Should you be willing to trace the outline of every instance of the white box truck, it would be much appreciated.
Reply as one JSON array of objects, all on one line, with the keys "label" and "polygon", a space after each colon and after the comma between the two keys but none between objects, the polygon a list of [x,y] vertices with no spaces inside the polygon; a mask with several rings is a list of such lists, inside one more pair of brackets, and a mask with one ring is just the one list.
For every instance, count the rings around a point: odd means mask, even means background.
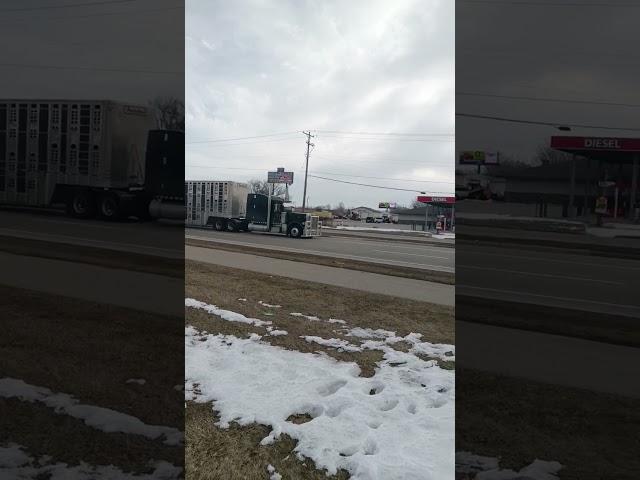
[{"label": "white box truck", "polygon": [[0,204],[27,206],[65,205],[69,214],[82,219],[98,215],[106,219],[113,219],[128,215],[176,218],[184,218],[183,179],[178,179],[178,188],[172,185],[169,193],[170,176],[184,170],[184,133],[154,130],[155,122],[152,113],[147,107],[102,100],[70,100],[10,99],[0,101]]}]

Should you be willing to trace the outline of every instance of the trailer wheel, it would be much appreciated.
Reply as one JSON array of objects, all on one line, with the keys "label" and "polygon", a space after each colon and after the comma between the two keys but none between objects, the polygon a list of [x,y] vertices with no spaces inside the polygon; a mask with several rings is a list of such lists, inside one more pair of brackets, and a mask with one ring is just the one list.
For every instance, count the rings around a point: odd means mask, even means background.
[{"label": "trailer wheel", "polygon": [[238,231],[238,226],[235,221],[231,220],[230,219],[227,223],[227,230],[231,232],[235,232]]},{"label": "trailer wheel", "polygon": [[87,218],[92,218],[95,214],[95,198],[89,190],[75,190],[70,195],[67,202],[67,212],[74,217],[86,219]]},{"label": "trailer wheel", "polygon": [[223,219],[221,218],[216,218],[214,221],[214,229],[217,231],[222,231],[226,229],[225,223]]},{"label": "trailer wheel", "polygon": [[289,235],[293,238],[299,238],[301,237],[303,233],[303,229],[301,225],[297,224],[293,224],[290,228],[289,231]]},{"label": "trailer wheel", "polygon": [[100,217],[106,220],[116,220],[120,218],[121,211],[120,210],[120,205],[118,199],[115,195],[109,194],[105,194],[100,197],[99,202],[99,213]]}]

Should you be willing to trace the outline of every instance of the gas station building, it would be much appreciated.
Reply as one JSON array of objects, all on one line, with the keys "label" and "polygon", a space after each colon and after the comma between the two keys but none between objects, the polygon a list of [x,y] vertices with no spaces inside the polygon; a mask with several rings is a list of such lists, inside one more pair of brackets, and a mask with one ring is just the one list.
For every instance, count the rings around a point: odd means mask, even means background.
[{"label": "gas station building", "polygon": [[589,210],[593,210],[595,206],[594,197],[605,197],[607,201],[607,216],[620,219],[633,219],[640,200],[638,193],[638,183],[640,156],[640,139],[631,138],[567,136],[552,136],[550,143],[550,148],[573,155],[569,180],[570,190],[569,207],[570,216],[575,216],[576,197],[583,196],[576,189],[576,169],[589,172],[589,178],[583,179],[586,187],[585,199],[589,199],[590,206]]}]

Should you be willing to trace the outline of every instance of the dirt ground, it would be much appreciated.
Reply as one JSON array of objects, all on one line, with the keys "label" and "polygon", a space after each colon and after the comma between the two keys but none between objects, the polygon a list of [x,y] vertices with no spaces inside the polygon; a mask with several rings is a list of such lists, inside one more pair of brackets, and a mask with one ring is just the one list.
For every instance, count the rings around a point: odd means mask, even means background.
[{"label": "dirt ground", "polygon": [[[339,352],[334,349],[305,341],[299,336],[306,335],[343,339],[358,345],[356,338],[344,336],[341,327],[356,327],[391,330],[401,337],[412,332],[423,334],[423,341],[454,344],[454,308],[447,307],[318,284],[195,262],[186,261],[185,296],[251,317],[273,322],[272,327],[287,331],[288,335],[263,337],[263,341],[285,348],[305,352],[323,352],[339,360],[357,362],[364,376],[372,376],[377,362],[382,359],[382,352],[368,350],[357,353]],[[267,479],[266,465],[270,463],[287,479],[345,479],[349,477],[344,471],[332,478],[313,468],[312,460],[302,462],[292,453],[295,443],[289,438],[268,447],[261,447],[258,442],[268,434],[268,428],[258,425],[242,426],[234,425],[227,431],[214,426],[215,413],[211,404],[197,404],[189,402],[186,409],[186,471],[189,479]],[[246,337],[249,333],[267,334],[267,328],[225,321],[202,310],[185,308],[185,323],[203,331]],[[311,321],[305,318],[290,316],[294,312],[318,317],[323,321]],[[454,368],[453,362],[440,362],[444,368]],[[347,324],[328,323],[328,319],[344,320]],[[279,309],[262,305],[260,301],[272,305],[280,305]],[[408,345],[395,344],[399,350]]]},{"label": "dirt ground", "polygon": [[640,449],[640,400],[567,387],[548,385],[466,369],[457,369],[456,374],[456,449],[493,457],[501,457],[500,467],[518,470],[537,459],[559,461],[564,467],[559,473],[560,480],[608,479],[625,480],[637,479],[640,468],[640,458],[637,454]]},{"label": "dirt ground", "polygon": [[[71,395],[82,403],[111,409],[134,416],[148,424],[169,426],[182,430],[184,423],[184,394],[174,386],[183,384],[183,341],[184,331],[182,318],[164,316],[32,291],[0,286],[2,329],[0,336],[0,377],[19,379],[32,385]],[[53,460],[74,465],[85,462],[91,465],[115,465],[122,470],[139,473],[149,472],[148,460],[164,460],[180,466],[184,460],[182,447],[165,445],[161,440],[150,440],[142,436],[103,432],[86,426],[81,420],[60,414],[40,403],[29,403],[13,398],[0,398],[0,444],[14,442],[27,447],[30,456],[51,455]],[[147,380],[144,385],[126,382],[133,378]]]}]

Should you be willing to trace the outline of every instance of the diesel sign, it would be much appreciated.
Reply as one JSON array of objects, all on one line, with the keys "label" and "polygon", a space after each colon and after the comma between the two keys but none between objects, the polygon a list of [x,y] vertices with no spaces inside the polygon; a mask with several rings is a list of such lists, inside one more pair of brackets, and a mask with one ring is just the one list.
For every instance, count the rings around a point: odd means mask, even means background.
[{"label": "diesel sign", "polygon": [[588,148],[615,149],[620,149],[621,147],[618,139],[610,138],[585,138],[584,143],[584,147]]}]

